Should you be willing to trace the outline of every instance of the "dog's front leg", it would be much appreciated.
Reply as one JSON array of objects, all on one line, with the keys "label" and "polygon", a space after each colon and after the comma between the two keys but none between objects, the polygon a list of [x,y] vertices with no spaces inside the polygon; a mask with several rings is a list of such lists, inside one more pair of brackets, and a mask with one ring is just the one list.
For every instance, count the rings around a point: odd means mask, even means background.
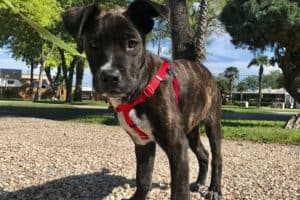
[{"label": "dog's front leg", "polygon": [[166,140],[164,144],[160,144],[165,151],[168,157],[171,171],[171,200],[189,200],[189,172],[188,149],[188,142],[186,137],[182,131],[176,130],[168,131]]},{"label": "dog's front leg", "polygon": [[135,193],[130,199],[131,200],[142,200],[146,199],[147,194],[151,188],[152,180],[152,175],[155,156],[156,143],[152,142],[145,145],[136,145],[135,148],[136,160],[137,164],[136,173],[136,183],[137,189]]}]

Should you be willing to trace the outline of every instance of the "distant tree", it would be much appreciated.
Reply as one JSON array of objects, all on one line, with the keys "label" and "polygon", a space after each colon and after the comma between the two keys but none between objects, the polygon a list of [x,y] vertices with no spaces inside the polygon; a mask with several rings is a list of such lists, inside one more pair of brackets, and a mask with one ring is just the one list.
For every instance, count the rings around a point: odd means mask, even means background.
[{"label": "distant tree", "polygon": [[275,89],[282,88],[283,86],[283,77],[282,73],[278,70],[270,72],[270,74],[266,75],[263,76],[263,83],[264,87],[269,88]]},{"label": "distant tree", "polygon": [[226,30],[232,37],[232,42],[236,47],[247,48],[256,51],[263,51],[270,47],[274,52],[273,62],[276,62],[282,70],[284,77],[284,85],[288,92],[293,96],[296,101],[300,102],[300,19],[300,5],[299,0],[271,0],[265,1],[243,0],[229,0],[223,10],[220,19],[225,26]]},{"label": "distant tree", "polygon": [[220,74],[216,77],[216,81],[219,89],[222,95],[222,97],[223,97],[227,94],[229,90],[228,89],[229,82],[227,78],[225,77],[223,73],[221,74]]},{"label": "distant tree", "polygon": [[229,67],[227,68],[226,68],[224,72],[224,76],[228,79],[229,83],[229,91],[230,101],[232,98],[232,92],[234,84],[234,82],[239,76],[239,71],[237,67]]},{"label": "distant tree", "polygon": [[[31,93],[33,89],[33,70],[39,65],[41,66],[45,62],[43,54],[45,55],[47,48],[44,46],[49,44],[45,40],[26,23],[17,15],[11,12],[3,2],[0,2],[0,19],[1,23],[0,30],[0,47],[5,46],[9,48],[14,58],[19,59],[23,61],[30,66],[31,70]],[[59,18],[58,13],[62,12],[61,11],[59,6],[55,0],[46,0],[41,4],[41,0],[22,1],[24,0],[13,0],[12,2],[14,6],[19,8],[22,13],[26,15],[29,19],[34,21],[42,27],[50,29]]]},{"label": "distant tree", "polygon": [[248,86],[246,82],[245,81],[241,81],[237,86],[237,91],[240,92],[240,101],[244,100],[243,99],[243,92],[247,91],[248,90]]},{"label": "distant tree", "polygon": [[258,89],[258,76],[256,75],[250,75],[252,76],[247,76],[246,78],[242,80],[243,83],[244,81],[246,85],[248,90],[254,91]]},{"label": "distant tree", "polygon": [[268,57],[266,56],[261,55],[256,57],[251,60],[247,67],[250,68],[252,66],[258,66],[259,68],[258,80],[259,88],[258,92],[257,107],[260,107],[261,105],[262,96],[263,78],[264,67],[267,66],[271,65],[270,64]]},{"label": "distant tree", "polygon": [[162,40],[166,38],[170,35],[170,30],[168,24],[164,21],[160,19],[157,20],[152,32],[150,33],[149,40],[153,45],[153,48],[157,43],[157,55],[160,56],[161,52]]}]

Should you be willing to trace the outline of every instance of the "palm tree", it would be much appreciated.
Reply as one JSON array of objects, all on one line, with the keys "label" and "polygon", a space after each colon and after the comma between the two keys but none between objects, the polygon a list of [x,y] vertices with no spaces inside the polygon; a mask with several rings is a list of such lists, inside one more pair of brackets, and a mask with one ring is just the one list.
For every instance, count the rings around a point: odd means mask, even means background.
[{"label": "palm tree", "polygon": [[198,26],[196,31],[195,44],[195,61],[201,64],[204,62],[205,54],[205,38],[207,31],[208,17],[209,5],[209,1],[207,0],[201,0],[200,5],[200,11],[198,21]]},{"label": "palm tree", "polygon": [[258,94],[258,98],[257,103],[258,101],[257,107],[260,107],[261,105],[262,96],[262,92],[263,78],[264,66],[266,66],[270,65],[270,61],[267,56],[261,55],[258,56],[252,59],[248,65],[248,69],[249,68],[252,66],[259,66],[259,72],[258,79],[259,87]]},{"label": "palm tree", "polygon": [[229,82],[229,86],[230,100],[232,99],[232,93],[234,80],[238,78],[239,76],[239,70],[235,67],[231,67],[233,66],[226,68],[224,72],[224,75],[227,79],[228,77]]}]

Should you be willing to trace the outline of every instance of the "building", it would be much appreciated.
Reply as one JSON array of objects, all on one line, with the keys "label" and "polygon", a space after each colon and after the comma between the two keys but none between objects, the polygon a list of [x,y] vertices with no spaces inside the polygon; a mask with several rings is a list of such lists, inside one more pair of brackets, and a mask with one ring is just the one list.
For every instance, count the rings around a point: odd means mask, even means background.
[{"label": "building", "polygon": [[[42,88],[50,89],[50,84],[48,79],[46,75],[43,74],[42,77]],[[30,85],[30,83],[31,75],[29,74],[23,74],[22,73],[21,78],[22,83],[29,85]],[[37,88],[38,84],[39,75],[38,74],[34,74],[33,76],[34,88]]]},{"label": "building", "polygon": [[21,70],[9,69],[0,69],[0,88],[4,89],[13,88],[17,88],[22,86],[23,85],[21,81],[21,76],[22,72]]},{"label": "building", "polygon": [[[263,97],[262,98],[262,106],[280,107],[280,108],[284,107],[288,108],[292,108],[294,106],[295,102],[293,98],[291,96],[284,88],[279,88],[281,89],[263,89],[262,92]],[[249,102],[249,105],[255,105],[257,104],[258,90],[254,90],[256,91],[237,92],[233,92],[233,97],[231,98],[235,101],[245,101]]]}]

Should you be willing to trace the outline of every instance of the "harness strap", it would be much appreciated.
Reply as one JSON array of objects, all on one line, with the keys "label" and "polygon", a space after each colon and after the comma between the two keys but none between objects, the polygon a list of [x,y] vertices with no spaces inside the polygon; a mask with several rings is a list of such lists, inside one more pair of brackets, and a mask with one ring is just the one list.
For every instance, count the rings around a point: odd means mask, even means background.
[{"label": "harness strap", "polygon": [[[148,84],[145,88],[143,92],[139,95],[135,101],[129,103],[121,104],[116,107],[116,111],[118,112],[122,112],[125,120],[128,126],[134,130],[140,137],[143,141],[149,139],[148,135],[146,134],[135,125],[133,121],[130,117],[129,114],[130,110],[139,104],[143,103],[147,98],[151,97],[159,86],[161,81],[165,78],[170,68],[170,63],[166,61],[164,61],[161,65],[157,73]],[[179,83],[175,76],[172,82],[174,89],[176,97],[176,101],[178,104],[179,92]]]}]

